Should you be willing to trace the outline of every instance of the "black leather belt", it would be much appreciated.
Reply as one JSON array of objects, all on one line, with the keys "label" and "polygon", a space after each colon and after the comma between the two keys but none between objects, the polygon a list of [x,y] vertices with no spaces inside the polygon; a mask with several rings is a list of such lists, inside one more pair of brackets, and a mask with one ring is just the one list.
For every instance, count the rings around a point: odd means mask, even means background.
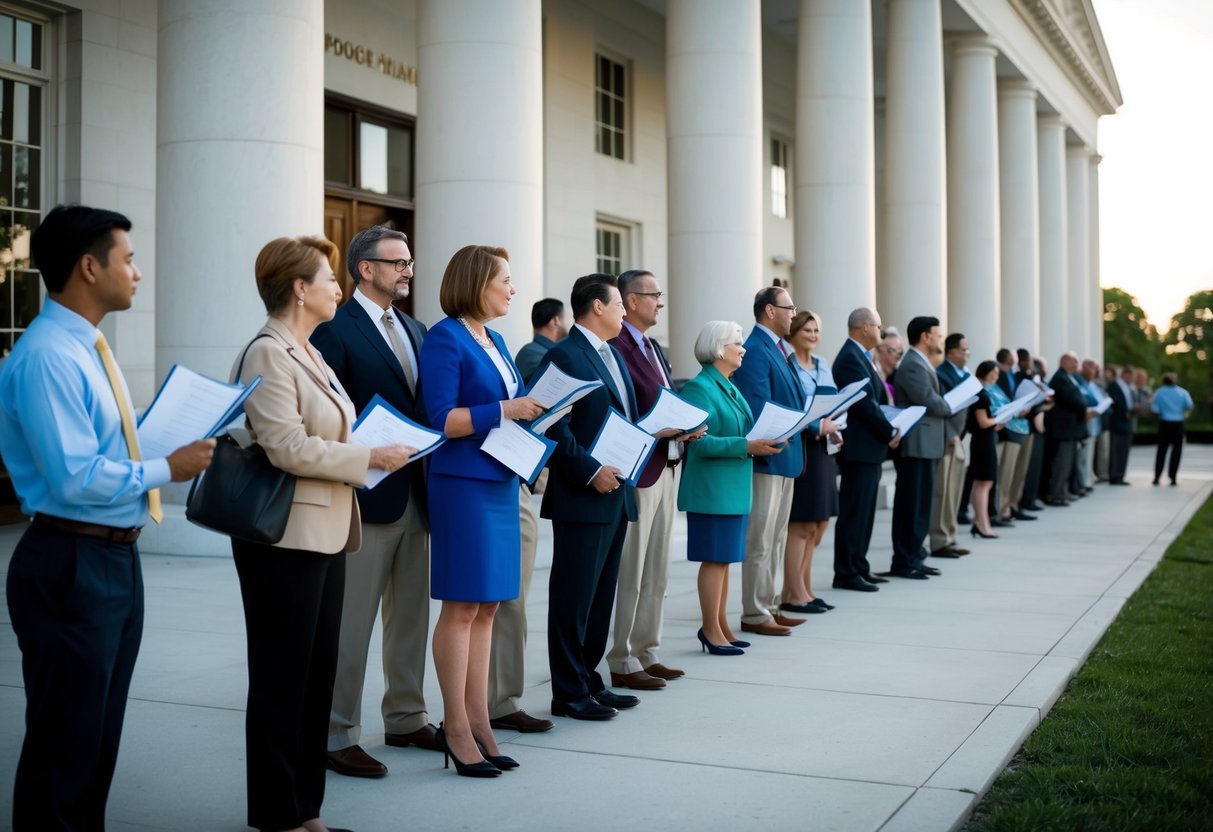
[{"label": "black leather belt", "polygon": [[676,459],[666,459],[666,467],[671,469],[677,467],[681,463],[682,459],[681,457]]},{"label": "black leather belt", "polygon": [[103,540],[112,543],[120,543],[125,544],[134,543],[140,537],[141,527],[119,528],[105,525],[81,522],[39,513],[34,516],[34,522],[62,531]]}]

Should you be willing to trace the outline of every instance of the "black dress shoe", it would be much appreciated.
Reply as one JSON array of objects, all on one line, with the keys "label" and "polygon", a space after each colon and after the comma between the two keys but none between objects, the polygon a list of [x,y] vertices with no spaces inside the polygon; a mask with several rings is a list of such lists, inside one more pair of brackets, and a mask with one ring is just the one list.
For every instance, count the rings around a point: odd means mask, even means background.
[{"label": "black dress shoe", "polygon": [[810,603],[815,606],[817,606],[825,610],[831,610],[835,608],[834,606],[826,602],[820,598],[815,598]]},{"label": "black dress shoe", "polygon": [[1034,502],[1020,506],[1021,511],[1036,512],[1040,512],[1044,510],[1044,506],[1042,504],[1035,502]]},{"label": "black dress shoe", "polygon": [[992,518],[990,521],[990,525],[995,528],[1010,527],[1014,526],[1013,522],[999,518]]},{"label": "black dress shoe", "polygon": [[616,716],[618,712],[614,707],[609,707],[600,703],[593,698],[588,696],[583,699],[572,702],[564,702],[553,699],[551,703],[551,709],[553,716],[565,716],[580,720],[599,721],[608,720]]},{"label": "black dress shoe", "polygon": [[781,603],[779,607],[781,611],[805,614],[811,614],[822,613],[826,611],[823,607],[816,605],[812,602],[807,602],[802,604]]},{"label": "black dress shoe", "polygon": [[1028,521],[1034,521],[1038,518],[1021,509],[1012,515],[1015,520]]},{"label": "black dress shoe", "polygon": [[924,564],[918,567],[919,571],[925,572],[928,576],[937,576],[942,574],[938,568],[932,567]]},{"label": "black dress shoe", "polygon": [[834,578],[832,586],[836,589],[844,589],[865,592],[876,592],[880,588],[860,577],[857,576],[849,578]]},{"label": "black dress shoe", "polygon": [[917,580],[926,580],[930,577],[926,572],[920,569],[899,569],[893,570],[886,574],[901,578]]},{"label": "black dress shoe", "polygon": [[617,694],[607,688],[591,695],[600,705],[616,709],[625,709],[634,707],[640,704],[640,700],[637,696],[622,694]]},{"label": "black dress shoe", "polygon": [[376,778],[385,776],[388,772],[387,767],[364,751],[360,746],[354,745],[343,749],[327,752],[326,764],[329,769],[339,774],[352,777]]},{"label": "black dress shoe", "polygon": [[1064,498],[1047,498],[1044,503],[1051,507],[1069,507],[1070,503],[1068,499]]},{"label": "black dress shoe", "polygon": [[958,558],[962,556],[956,551],[954,547],[946,546],[931,552],[931,557],[950,558]]},{"label": "black dress shoe", "polygon": [[868,582],[873,584],[888,583],[888,579],[869,573],[861,577]]}]

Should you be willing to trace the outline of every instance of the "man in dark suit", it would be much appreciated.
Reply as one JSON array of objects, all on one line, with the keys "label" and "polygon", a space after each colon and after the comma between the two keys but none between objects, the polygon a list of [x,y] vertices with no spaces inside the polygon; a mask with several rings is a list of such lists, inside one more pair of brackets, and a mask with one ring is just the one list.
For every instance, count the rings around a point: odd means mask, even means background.
[{"label": "man in dark suit", "polygon": [[558,299],[552,298],[545,298],[533,303],[531,317],[534,336],[532,341],[524,345],[515,356],[515,363],[524,381],[529,384],[547,351],[567,335],[568,329],[564,315],[564,303]]},{"label": "man in dark suit", "polygon": [[1112,399],[1111,413],[1108,424],[1110,439],[1108,471],[1109,483],[1113,485],[1128,485],[1125,476],[1131,446],[1136,403],[1133,387],[1133,371],[1130,366],[1121,370],[1116,381],[1108,386],[1107,393]]},{"label": "man in dark suit", "polygon": [[[783,572],[783,561],[795,479],[803,472],[805,460],[802,438],[797,434],[779,454],[754,458],[752,482],[752,505],[746,532],[746,552],[742,567],[742,606],[741,629],[745,632],[771,636],[785,636],[804,620],[783,615],[779,610],[778,578]],[[796,309],[787,291],[780,287],[767,287],[757,293],[753,307],[755,325],[745,343],[745,358],[731,379],[745,399],[756,419],[768,401],[793,409],[804,409],[805,394],[798,378],[788,362],[790,351],[785,344]]]},{"label": "man in dark suit", "polygon": [[895,460],[897,476],[892,523],[893,556],[890,574],[898,577],[921,580],[940,571],[926,564],[927,552],[923,545],[929,531],[931,502],[937,461],[943,457],[946,445],[945,419],[953,414],[940,393],[940,384],[929,358],[940,345],[939,318],[919,315],[908,323],[907,337],[910,347],[899,364],[894,378],[895,402],[897,407],[924,406],[927,412],[901,442]]},{"label": "man in dark suit", "polygon": [[[638,480],[636,492],[637,522],[628,524],[621,560],[616,597],[612,647],[607,657],[613,685],[641,690],[660,689],[686,673],[660,664],[657,652],[660,645],[664,596],[667,589],[670,540],[677,510],[678,468],[682,456],[678,438],[661,438]],[[656,324],[659,311],[664,308],[661,285],[653,274],[644,270],[628,270],[618,277],[618,287],[626,311],[620,334],[609,342],[623,358],[634,385],[640,415],[651,409],[663,388],[673,388],[672,371],[659,344],[648,337],[649,330]]]},{"label": "man in dark suit", "polygon": [[1059,368],[1050,381],[1049,386],[1055,391],[1054,406],[1046,415],[1046,428],[1051,449],[1048,506],[1069,506],[1068,486],[1076,464],[1078,443],[1087,436],[1086,422],[1090,415],[1086,396],[1074,376],[1080,367],[1076,353],[1067,352],[1060,359]]},{"label": "man in dark suit", "polygon": [[867,395],[848,410],[848,425],[840,456],[839,516],[834,537],[834,588],[870,592],[878,591],[877,584],[888,580],[872,575],[867,557],[873,527],[882,466],[891,448],[898,447],[899,436],[879,407],[888,402],[886,389],[871,361],[871,351],[880,343],[881,319],[874,310],[859,307],[848,316],[849,339],[843,344],[833,366],[834,377],[839,389],[858,380],[868,380]]},{"label": "man in dark suit", "polygon": [[[358,554],[347,559],[337,673],[329,731],[329,768],[348,776],[377,777],[386,774],[387,768],[360,748],[362,695],[369,644],[380,602],[383,606],[383,664],[387,687],[382,704],[386,744],[438,750],[427,714],[423,693],[429,621],[429,550],[424,499],[424,469],[412,463],[374,488],[357,492],[363,525],[363,545]],[[357,233],[347,249],[347,267],[356,288],[331,321],[318,326],[311,339],[339,379],[360,414],[376,394],[412,420],[424,423],[417,394],[419,354],[426,327],[393,307],[392,302],[409,296],[413,262],[405,233],[379,225]]]},{"label": "man in dark suit", "polygon": [[577,379],[603,381],[603,385],[579,400],[569,414],[547,431],[557,445],[548,465],[552,471],[541,507],[541,516],[553,522],[553,559],[550,574],[548,640],[553,693],[552,715],[592,720],[613,718],[619,709],[638,705],[637,697],[617,694],[606,688],[596,668],[605,654],[627,522],[637,519],[634,488],[623,480],[617,467],[600,464],[588,453],[612,407],[632,422],[640,416],[631,377],[621,355],[606,342],[620,333],[624,311],[614,275],[592,274],[576,279],[570,297],[575,324],[567,338],[548,351],[537,373],[550,363]]},{"label": "man in dark suit", "polygon": [[[968,408],[964,407],[944,420],[945,438],[945,452],[936,467],[932,497],[930,533],[930,547],[932,556],[954,558],[969,554],[969,550],[956,546],[957,518],[966,466],[963,445]],[[966,368],[969,352],[968,341],[962,333],[950,333],[944,341],[945,359],[936,370],[941,394],[947,394],[970,375]]]}]

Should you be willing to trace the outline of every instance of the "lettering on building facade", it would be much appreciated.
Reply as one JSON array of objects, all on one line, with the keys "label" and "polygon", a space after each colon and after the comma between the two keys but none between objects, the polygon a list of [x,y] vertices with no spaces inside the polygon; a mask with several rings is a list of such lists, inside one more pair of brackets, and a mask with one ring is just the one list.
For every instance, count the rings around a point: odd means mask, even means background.
[{"label": "lettering on building facade", "polygon": [[417,68],[381,52],[377,52],[369,47],[326,33],[325,38],[325,51],[372,69],[376,69],[383,74],[413,86],[417,86]]}]

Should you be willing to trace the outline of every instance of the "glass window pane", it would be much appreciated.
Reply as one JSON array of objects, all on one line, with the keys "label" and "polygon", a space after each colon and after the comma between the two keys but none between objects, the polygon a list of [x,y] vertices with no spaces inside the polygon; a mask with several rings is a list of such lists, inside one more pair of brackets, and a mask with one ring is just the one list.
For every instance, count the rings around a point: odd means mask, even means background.
[{"label": "glass window pane", "polygon": [[324,128],[324,175],[326,180],[351,186],[350,175],[350,147],[349,113],[326,106]]},{"label": "glass window pane", "polygon": [[622,64],[618,63],[614,63],[612,68],[614,81],[612,88],[612,92],[616,95],[621,97],[625,95],[624,78],[624,68]]},{"label": "glass window pane", "polygon": [[14,141],[29,143],[29,96],[30,88],[27,84],[15,83],[13,87],[12,112],[12,119],[13,137]]},{"label": "glass window pane", "polygon": [[13,140],[13,118],[15,81],[4,79],[0,81],[0,139]]},{"label": "glass window pane", "polygon": [[359,162],[359,187],[377,193],[388,193],[388,132],[387,127],[364,121],[360,126]]},{"label": "glass window pane", "polygon": [[37,68],[35,61],[35,39],[40,40],[40,28],[29,22],[18,19],[15,24],[15,63],[28,67]]},{"label": "glass window pane", "polygon": [[610,73],[609,70],[609,60],[602,56],[598,56],[598,65],[597,70],[596,85],[601,88],[609,88]]},{"label": "glass window pane", "polygon": [[0,61],[12,62],[14,58],[13,49],[13,36],[15,19],[10,16],[6,15],[0,15]]},{"label": "glass window pane", "polygon": [[[33,233],[40,223],[40,215],[35,212],[28,212],[16,211],[12,216],[11,234],[5,241],[5,249],[9,251],[9,260],[4,261],[5,267],[11,263],[12,268],[36,269],[37,267],[31,255],[30,241]],[[0,252],[0,257],[5,256]]]},{"label": "glass window pane", "polygon": [[12,183],[13,179],[12,145],[0,142],[0,207],[11,207],[13,203]]},{"label": "glass window pane", "polygon": [[413,137],[411,131],[398,127],[389,127],[388,132],[387,162],[388,192],[394,195],[407,197],[412,195],[411,166]]},{"label": "glass window pane", "polygon": [[613,118],[612,125],[619,130],[623,130],[625,126],[624,121],[624,103],[622,99],[616,99],[613,103]]},{"label": "glass window pane", "polygon": [[14,206],[24,208],[37,208],[41,205],[40,192],[40,151],[35,148],[16,146],[13,148],[14,192]]},{"label": "glass window pane", "polygon": [[13,319],[15,327],[24,329],[30,325],[39,310],[40,286],[40,277],[38,272],[22,270],[13,273]]}]

